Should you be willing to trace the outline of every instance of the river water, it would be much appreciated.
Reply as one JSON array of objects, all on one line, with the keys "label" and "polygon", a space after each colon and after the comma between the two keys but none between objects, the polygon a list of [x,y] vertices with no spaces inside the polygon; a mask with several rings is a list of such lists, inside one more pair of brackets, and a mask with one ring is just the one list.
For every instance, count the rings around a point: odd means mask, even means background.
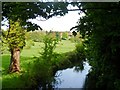
[{"label": "river water", "polygon": [[86,77],[87,73],[88,74],[91,67],[87,62],[84,62],[84,70],[80,71],[82,70],[78,71],[77,70],[76,72],[75,67],[71,68],[68,68],[64,70],[61,70],[57,71],[56,75],[60,75],[57,77],[56,78],[57,82],[54,86],[54,88],[83,88],[85,83]]}]

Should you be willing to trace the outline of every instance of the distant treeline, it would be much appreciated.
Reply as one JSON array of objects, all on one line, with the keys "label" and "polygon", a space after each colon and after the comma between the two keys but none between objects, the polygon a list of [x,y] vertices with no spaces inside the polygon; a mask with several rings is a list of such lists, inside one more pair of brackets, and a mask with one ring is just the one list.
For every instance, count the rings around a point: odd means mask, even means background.
[{"label": "distant treeline", "polygon": [[26,35],[26,40],[33,40],[35,42],[42,42],[43,38],[46,34],[52,34],[50,35],[54,38],[58,38],[56,39],[61,40],[71,39],[69,38],[73,37],[72,32],[68,31],[61,32],[57,31],[48,31],[50,32],[46,31],[33,31],[31,32],[27,32]]}]

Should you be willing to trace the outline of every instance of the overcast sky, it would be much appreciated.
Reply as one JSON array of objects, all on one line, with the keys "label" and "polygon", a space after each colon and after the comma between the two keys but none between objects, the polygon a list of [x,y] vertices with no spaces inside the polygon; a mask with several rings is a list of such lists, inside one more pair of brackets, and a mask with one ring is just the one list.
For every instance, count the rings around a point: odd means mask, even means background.
[{"label": "overcast sky", "polygon": [[[45,21],[36,20],[36,19],[31,20],[32,22],[37,24],[41,26],[43,29],[44,30],[51,31],[49,30],[56,31],[70,31],[70,27],[71,28],[77,25],[77,22],[81,15],[82,17],[83,13],[82,15],[77,14],[80,12],[78,11],[69,11],[68,14],[64,15],[66,16],[63,16],[59,17],[61,16],[57,17],[59,16],[55,17],[55,16]],[[2,26],[2,29],[6,29],[7,28]],[[72,9],[74,8],[73,6]]]},{"label": "overcast sky", "polygon": [[41,21],[35,20],[37,19],[32,20],[32,22],[37,24],[41,26],[43,29],[44,30],[50,31],[48,30],[57,31],[69,31],[71,27],[75,27],[73,26],[77,25],[77,22],[80,17],[80,14],[79,16],[78,11],[72,11],[70,12],[64,16],[59,17],[61,16],[57,17],[53,17],[45,21]]}]

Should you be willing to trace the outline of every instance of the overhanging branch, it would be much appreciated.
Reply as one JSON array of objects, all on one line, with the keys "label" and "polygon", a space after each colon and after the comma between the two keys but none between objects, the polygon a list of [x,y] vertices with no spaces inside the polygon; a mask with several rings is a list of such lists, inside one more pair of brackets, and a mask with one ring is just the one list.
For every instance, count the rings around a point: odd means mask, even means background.
[{"label": "overhanging branch", "polygon": [[[47,19],[51,18],[53,16],[58,15],[63,12],[64,12],[62,9],[61,11],[55,12],[51,14],[47,17]],[[86,14],[88,14],[84,11],[87,9],[69,9],[66,11],[81,11]]]}]

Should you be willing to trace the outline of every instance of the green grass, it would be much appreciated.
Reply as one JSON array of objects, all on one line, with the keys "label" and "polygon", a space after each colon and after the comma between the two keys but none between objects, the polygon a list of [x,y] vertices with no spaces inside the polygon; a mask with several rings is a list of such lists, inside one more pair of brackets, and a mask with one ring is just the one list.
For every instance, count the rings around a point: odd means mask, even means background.
[{"label": "green grass", "polygon": [[1,58],[0,62],[2,62],[2,71],[7,71],[10,61],[10,55],[2,55],[2,60]]},{"label": "green grass", "polygon": [[43,43],[35,42],[35,45],[33,47],[32,45],[30,49],[28,49],[24,47],[24,48],[21,53],[21,56],[28,57],[38,56],[40,51],[43,49],[41,48],[45,45]]},{"label": "green grass", "polygon": [[[17,74],[19,73],[8,74],[8,69],[10,61],[10,54],[6,54],[2,55],[2,59],[0,59],[0,62],[2,62],[2,67],[1,66],[0,68],[2,68],[2,85],[4,85],[1,87],[10,88],[19,88],[24,87],[25,84],[23,78],[22,80],[22,75],[25,71],[26,73],[27,68],[31,68],[29,64],[29,63],[34,61],[35,59],[32,57],[40,55],[39,52],[41,52],[44,45],[45,44],[41,43],[35,42],[35,44],[33,47],[32,45],[30,49],[24,48],[21,53],[20,59],[21,73]],[[71,41],[64,40],[58,43],[56,48],[55,51],[55,52],[59,53],[63,53],[67,52],[72,51],[75,49],[75,44],[70,42]]]},{"label": "green grass", "polygon": [[73,51],[75,48],[75,43],[70,43],[72,42],[68,40],[64,40],[58,44],[55,50],[55,52],[59,53],[63,53]]},{"label": "green grass", "polygon": [[16,73],[8,74],[8,70],[10,61],[10,55],[2,55],[2,87],[7,88],[19,88],[24,87],[25,83],[24,84],[24,80],[22,80],[22,74],[27,71],[25,70],[29,67],[30,69],[29,65],[29,61],[30,62],[34,61],[34,59],[30,57],[25,57],[21,56],[20,58],[21,72],[20,74]]},{"label": "green grass", "polygon": [[[24,48],[21,53],[21,56],[28,57],[38,56],[39,54],[39,52],[41,52],[44,46],[44,44],[43,43],[35,42],[35,46],[31,46],[31,48],[29,49]],[[56,48],[55,51],[55,52],[59,53],[63,53],[67,52],[72,51],[75,49],[75,43],[70,43],[72,42],[68,40],[64,40],[58,43]]]}]

